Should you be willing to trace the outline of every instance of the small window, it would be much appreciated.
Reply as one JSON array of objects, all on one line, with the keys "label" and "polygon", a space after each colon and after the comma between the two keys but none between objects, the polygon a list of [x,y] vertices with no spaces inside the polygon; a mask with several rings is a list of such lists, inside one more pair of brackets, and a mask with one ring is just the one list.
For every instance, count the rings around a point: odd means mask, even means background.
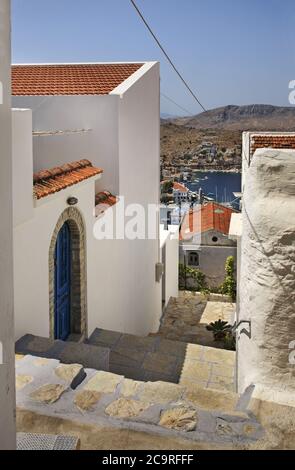
[{"label": "small window", "polygon": [[199,254],[196,252],[190,252],[189,255],[188,264],[192,266],[199,266]]},{"label": "small window", "polygon": [[218,240],[219,239],[215,236],[214,237],[213,235],[212,240],[215,244]]}]

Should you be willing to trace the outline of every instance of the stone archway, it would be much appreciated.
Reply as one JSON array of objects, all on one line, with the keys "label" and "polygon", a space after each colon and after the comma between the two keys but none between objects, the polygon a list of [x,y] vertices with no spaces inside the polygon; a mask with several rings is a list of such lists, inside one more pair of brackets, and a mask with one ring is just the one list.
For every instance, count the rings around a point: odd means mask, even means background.
[{"label": "stone archway", "polygon": [[72,245],[71,248],[71,328],[71,334],[77,334],[87,338],[87,305],[86,282],[86,237],[84,221],[79,210],[73,207],[68,207],[61,215],[58,220],[53,233],[49,249],[49,324],[50,338],[54,339],[55,305],[55,291],[54,287],[55,273],[55,249],[58,233],[66,221],[70,229]]}]

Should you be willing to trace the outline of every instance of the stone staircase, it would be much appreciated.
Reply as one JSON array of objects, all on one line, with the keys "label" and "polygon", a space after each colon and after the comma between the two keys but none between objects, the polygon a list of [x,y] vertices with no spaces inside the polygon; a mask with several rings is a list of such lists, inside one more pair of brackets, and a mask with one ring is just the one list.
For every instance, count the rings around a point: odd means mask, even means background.
[{"label": "stone staircase", "polygon": [[184,383],[202,387],[230,391],[235,391],[234,375],[235,363],[235,352],[212,348],[196,344],[192,344],[181,341],[170,340],[158,335],[144,337],[96,328],[88,340],[88,344],[110,349],[109,364],[109,371],[116,374],[122,375],[130,379],[142,381],[160,381],[174,383]]},{"label": "stone staircase", "polygon": [[85,368],[91,368],[99,370],[108,371],[109,369],[109,360],[110,352],[109,348],[92,344],[79,343],[71,341],[52,340],[52,339],[26,334],[17,341],[15,345],[15,350],[17,354],[30,355],[43,358],[56,359],[65,364],[71,364],[76,363],[80,364]]},{"label": "stone staircase", "polygon": [[18,432],[34,433],[47,432],[54,434],[65,433],[79,437],[82,449],[122,449],[138,449],[142,448],[159,449],[161,441],[164,449],[246,449],[256,445],[264,437],[264,429],[249,408],[252,390],[248,391],[241,397],[234,393],[207,389],[195,386],[162,382],[142,382],[128,379],[121,375],[85,368],[85,377],[74,389],[71,384],[77,380],[81,366],[74,364],[65,365],[54,359],[39,358],[31,355],[22,356],[18,355],[16,359],[17,419]]},{"label": "stone staircase", "polygon": [[84,369],[89,368],[113,373],[133,380],[147,382],[155,382],[159,381],[184,385],[188,385],[227,391],[235,392],[235,353],[233,352],[180,341],[170,340],[158,335],[144,337],[107,330],[97,328],[86,342],[82,343],[67,341],[54,340],[27,334],[17,341],[15,349],[17,354],[31,355],[51,359],[56,359],[65,364],[80,364]]}]

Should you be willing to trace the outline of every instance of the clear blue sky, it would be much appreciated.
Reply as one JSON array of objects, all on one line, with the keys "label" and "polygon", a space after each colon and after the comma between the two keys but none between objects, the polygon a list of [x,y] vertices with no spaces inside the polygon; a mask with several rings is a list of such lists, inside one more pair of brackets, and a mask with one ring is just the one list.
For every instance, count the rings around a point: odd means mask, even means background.
[{"label": "clear blue sky", "polygon": [[[137,0],[138,5],[165,47],[206,108],[212,108],[229,104],[244,104],[263,103],[281,105],[288,105],[288,84],[295,76],[295,0]],[[13,62],[139,61],[144,60],[159,60],[161,64],[161,86],[164,93],[193,113],[201,111],[172,70],[133,8],[129,0],[12,0],[13,7],[12,22]],[[184,114],[162,97],[161,101],[162,113]]]}]

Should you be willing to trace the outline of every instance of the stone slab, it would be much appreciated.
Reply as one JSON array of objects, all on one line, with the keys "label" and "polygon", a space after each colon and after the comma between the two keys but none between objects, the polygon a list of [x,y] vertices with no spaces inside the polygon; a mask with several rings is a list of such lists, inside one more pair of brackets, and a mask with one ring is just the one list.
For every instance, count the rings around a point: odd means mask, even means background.
[{"label": "stone slab", "polygon": [[178,385],[170,383],[162,382],[147,382],[144,386],[143,390],[139,395],[140,399],[146,402],[157,403],[165,403],[174,402],[180,399],[184,392],[184,388]]},{"label": "stone slab", "polygon": [[85,390],[95,391],[103,393],[114,393],[119,383],[123,381],[123,376],[121,376],[111,373],[103,371],[97,371],[86,383],[83,387],[84,391]]}]

